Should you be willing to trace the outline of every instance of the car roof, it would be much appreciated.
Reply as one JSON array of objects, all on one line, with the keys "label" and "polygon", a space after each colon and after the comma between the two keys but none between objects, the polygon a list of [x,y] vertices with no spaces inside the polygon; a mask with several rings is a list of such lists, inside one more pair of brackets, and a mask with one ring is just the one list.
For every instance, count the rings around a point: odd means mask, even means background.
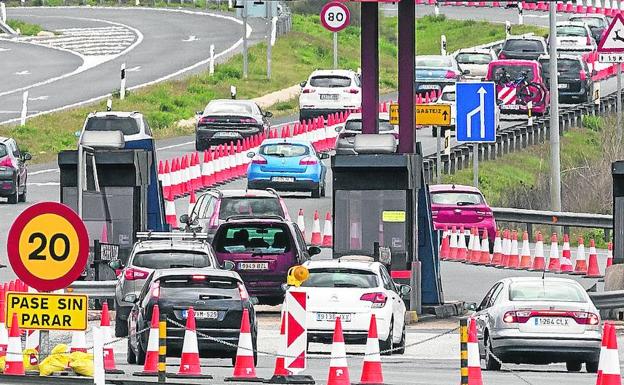
[{"label": "car roof", "polygon": [[568,278],[550,277],[546,276],[542,278],[543,277],[536,277],[521,276],[517,277],[508,277],[501,280],[499,282],[505,281],[509,283],[522,282],[537,282],[541,281],[550,282],[562,282],[580,284],[576,281],[572,279]]},{"label": "car roof", "polygon": [[324,260],[310,260],[305,262],[304,266],[310,269],[321,268],[332,268],[341,267],[346,268],[363,270],[370,271],[377,273],[379,271],[379,267],[380,263],[373,261],[363,261],[341,258],[336,259]]},{"label": "car roof", "polygon": [[534,35],[513,35],[508,37],[507,37],[505,41],[510,40],[532,40],[544,42],[545,40],[543,37]]},{"label": "car roof", "polygon": [[310,77],[319,76],[329,76],[327,75],[345,76],[349,77],[354,75],[355,73],[353,70],[335,69],[331,70],[317,70],[313,71]]},{"label": "car roof", "polygon": [[539,65],[539,63],[533,60],[515,59],[496,59],[498,60],[494,60],[489,63],[490,66],[499,65],[516,65],[535,66]]},{"label": "car roof", "polygon": [[272,139],[265,139],[261,144],[261,146],[267,144],[275,144],[284,143],[297,144],[304,145],[310,147],[312,146],[311,142],[309,141],[297,139],[289,138],[274,138]]},{"label": "car roof", "polygon": [[454,191],[463,192],[468,192],[477,193],[481,194],[481,191],[477,188],[473,186],[462,185],[452,184],[436,184],[434,185],[429,185],[430,192]]},{"label": "car roof", "polygon": [[174,239],[145,239],[137,242],[135,248],[135,252],[156,251],[166,251],[170,250],[177,251],[203,251],[210,247],[208,243],[204,240],[190,240],[182,239],[184,240]]},{"label": "car roof", "polygon": [[154,271],[153,279],[156,279],[169,276],[184,275],[189,275],[200,274],[207,275],[213,277],[222,277],[233,278],[242,281],[242,280],[238,273],[232,271],[214,268],[181,268],[159,269]]},{"label": "car roof", "polygon": [[[362,114],[360,113],[352,113],[348,115],[347,121],[352,120],[361,120],[362,118]],[[379,119],[389,120],[389,113],[385,112],[380,112],[379,115]]]},{"label": "car roof", "polygon": [[252,105],[252,106],[257,104],[253,100],[235,99],[228,99],[222,98],[224,99],[215,99],[211,100],[208,104],[220,102],[227,102],[231,104]]},{"label": "car roof", "polygon": [[127,111],[100,111],[98,112],[94,112],[90,113],[88,117],[96,117],[100,118],[109,117],[128,118],[133,117],[131,118],[143,116],[140,112],[134,111],[129,112]]},{"label": "car roof", "polygon": [[234,198],[238,197],[243,198],[278,198],[279,196],[274,192],[265,190],[253,189],[243,190],[245,189],[234,189],[220,190],[214,189],[206,192],[216,194],[223,198]]},{"label": "car roof", "polygon": [[571,21],[567,20],[569,21],[558,21],[556,24],[556,26],[574,26],[585,27],[586,25],[585,23],[576,21]]}]

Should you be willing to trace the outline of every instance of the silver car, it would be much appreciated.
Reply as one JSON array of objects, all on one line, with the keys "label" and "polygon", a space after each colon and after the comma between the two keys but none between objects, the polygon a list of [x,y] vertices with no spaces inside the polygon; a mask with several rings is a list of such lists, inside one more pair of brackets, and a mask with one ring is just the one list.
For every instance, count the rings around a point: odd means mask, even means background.
[{"label": "silver car", "polygon": [[500,280],[490,289],[477,309],[476,317],[480,356],[485,359],[486,370],[500,370],[501,363],[485,352],[490,351],[504,363],[547,364],[557,362],[565,362],[568,371],[581,371],[582,362],[586,364],[587,371],[592,373],[597,372],[601,341],[600,317],[598,311],[581,285],[574,280],[562,278],[516,277]]},{"label": "silver car", "polygon": [[[338,134],[336,141],[335,148],[336,154],[343,154],[352,155],[357,154],[355,150],[355,136],[362,133],[362,117],[361,113],[351,113],[343,125],[335,127]],[[379,113],[379,134],[392,134],[395,138],[396,142],[398,146],[398,126],[390,123],[389,113]]]},{"label": "silver car", "polygon": [[138,232],[139,241],[135,244],[129,257],[128,262],[119,275],[115,292],[115,307],[116,311],[115,336],[120,337],[127,336],[127,319],[134,304],[122,300],[129,294],[134,294],[138,297],[145,283],[151,272],[158,269],[177,268],[199,268],[208,267],[219,268],[219,264],[209,243],[204,235],[202,240],[198,234],[196,239],[193,233],[153,233],[144,239]]}]

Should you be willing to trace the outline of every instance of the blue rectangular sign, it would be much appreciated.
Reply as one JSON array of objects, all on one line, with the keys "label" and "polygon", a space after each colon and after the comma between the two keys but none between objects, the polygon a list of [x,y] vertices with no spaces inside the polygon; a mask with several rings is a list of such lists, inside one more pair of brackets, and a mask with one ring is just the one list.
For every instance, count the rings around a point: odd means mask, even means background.
[{"label": "blue rectangular sign", "polygon": [[463,83],[459,81],[456,85],[456,138],[457,142],[494,142],[496,138],[496,97],[495,86],[493,82]]}]

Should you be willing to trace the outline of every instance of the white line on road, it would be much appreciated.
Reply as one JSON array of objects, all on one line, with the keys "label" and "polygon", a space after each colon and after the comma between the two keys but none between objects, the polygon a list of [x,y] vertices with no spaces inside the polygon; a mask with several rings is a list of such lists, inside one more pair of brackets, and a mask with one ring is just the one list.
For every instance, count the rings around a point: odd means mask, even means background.
[{"label": "white line on road", "polygon": [[32,101],[46,100],[50,97],[46,95],[42,95],[44,96],[40,96],[27,99],[30,101]]},{"label": "white line on road", "polygon": [[126,72],[137,72],[141,70],[141,66],[137,66],[130,68],[126,69]]},{"label": "white line on road", "polygon": [[59,169],[57,168],[53,168],[55,169],[46,169],[38,171],[33,172],[29,172],[29,176],[39,175],[42,174],[54,172],[59,172]]},{"label": "white line on road", "polygon": [[24,71],[15,72],[14,75],[22,76],[26,75],[30,75],[31,73],[27,70],[22,70]]},{"label": "white line on road", "polygon": [[0,52],[4,52],[11,51],[11,49],[7,48],[0,48]]},{"label": "white line on road", "polygon": [[200,39],[198,38],[194,35],[190,35],[187,39],[181,40],[184,42],[188,42],[197,41]]}]

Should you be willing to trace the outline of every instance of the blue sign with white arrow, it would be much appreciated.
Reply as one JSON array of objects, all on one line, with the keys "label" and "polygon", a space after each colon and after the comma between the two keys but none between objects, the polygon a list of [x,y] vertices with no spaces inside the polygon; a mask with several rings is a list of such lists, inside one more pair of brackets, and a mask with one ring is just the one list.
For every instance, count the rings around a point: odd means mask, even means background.
[{"label": "blue sign with white arrow", "polygon": [[456,138],[457,142],[494,142],[496,139],[496,113],[495,109],[496,97],[495,86],[493,82],[463,83],[459,81],[456,85]]}]

